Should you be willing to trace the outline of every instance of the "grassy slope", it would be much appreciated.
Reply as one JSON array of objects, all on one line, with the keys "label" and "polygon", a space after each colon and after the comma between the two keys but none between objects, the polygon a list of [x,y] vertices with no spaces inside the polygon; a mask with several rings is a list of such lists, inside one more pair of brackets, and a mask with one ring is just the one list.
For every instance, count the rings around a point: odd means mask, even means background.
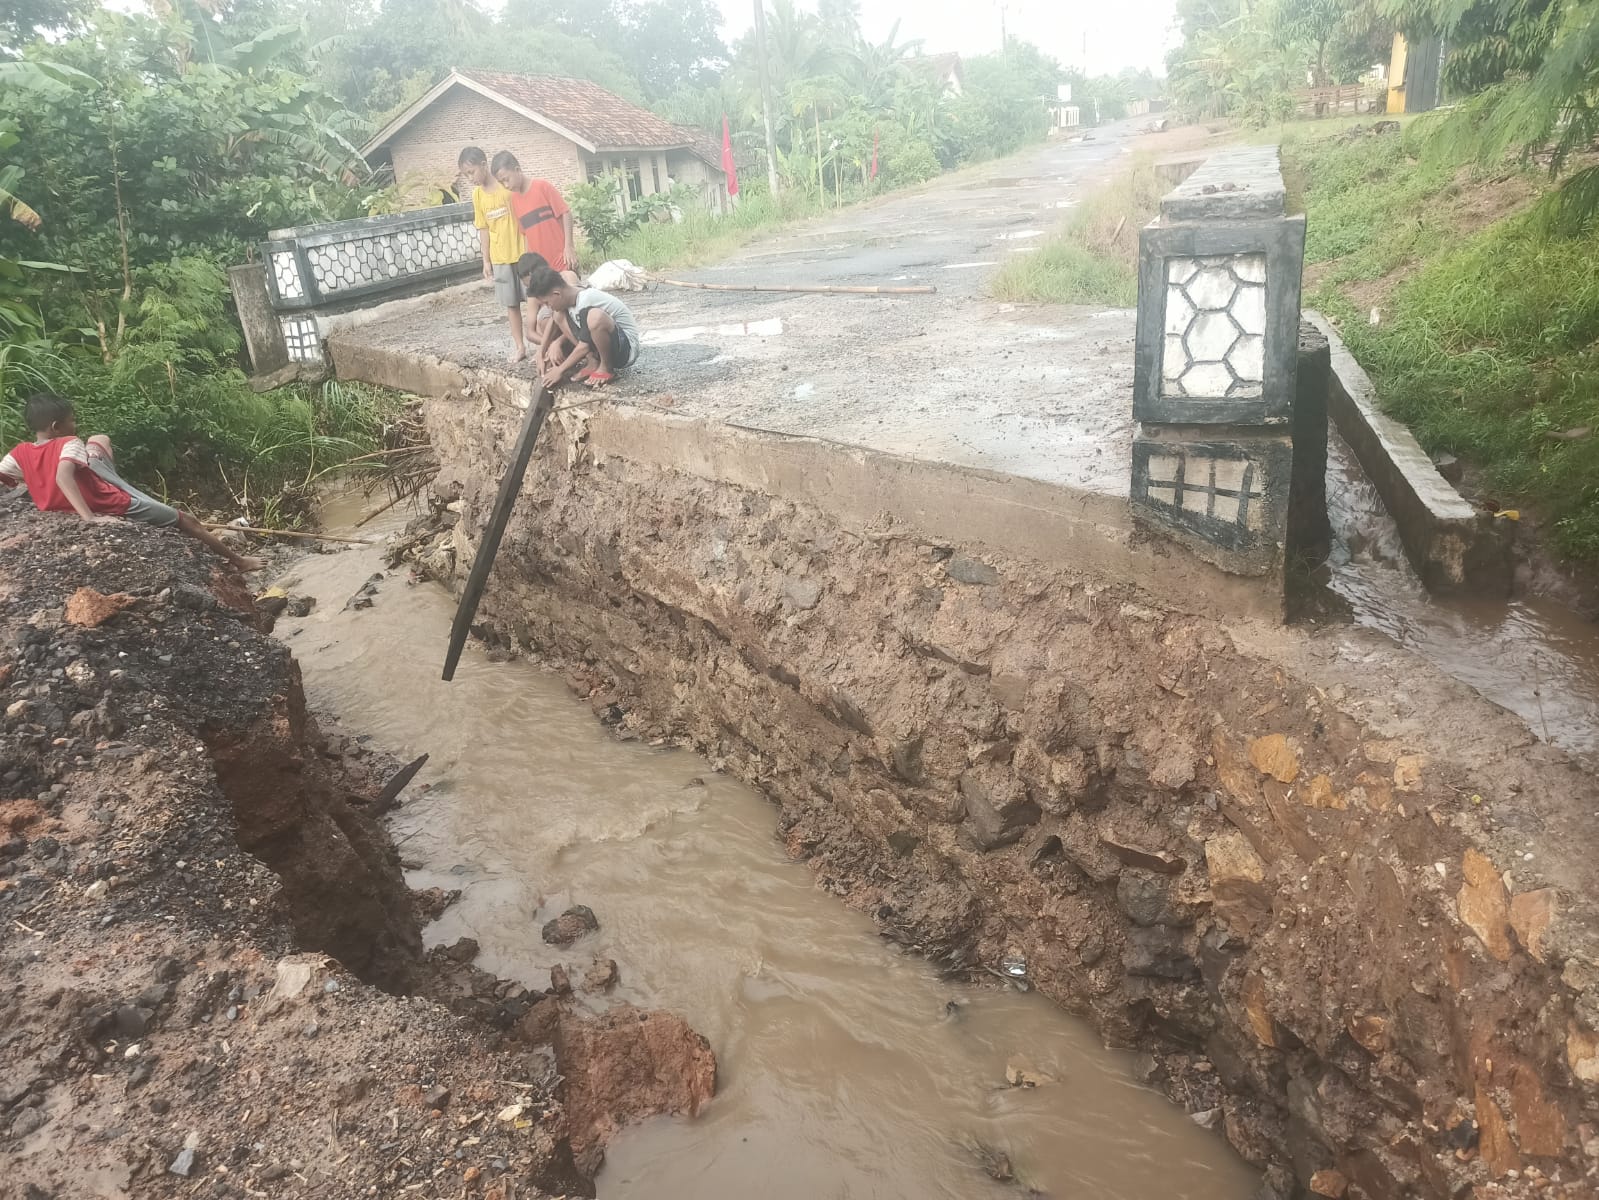
[{"label": "grassy slope", "polygon": [[1599,232],[1576,238],[1559,237],[1547,227],[1535,202],[1543,180],[1507,167],[1494,172],[1430,162],[1421,153],[1420,130],[1398,135],[1350,139],[1290,137],[1283,147],[1292,182],[1301,192],[1308,216],[1306,305],[1319,308],[1337,322],[1351,349],[1375,379],[1384,408],[1409,425],[1429,452],[1452,451],[1481,469],[1481,483],[1502,503],[1530,504],[1551,520],[1557,549],[1577,559],[1599,559],[1599,438],[1551,436],[1599,424]]}]

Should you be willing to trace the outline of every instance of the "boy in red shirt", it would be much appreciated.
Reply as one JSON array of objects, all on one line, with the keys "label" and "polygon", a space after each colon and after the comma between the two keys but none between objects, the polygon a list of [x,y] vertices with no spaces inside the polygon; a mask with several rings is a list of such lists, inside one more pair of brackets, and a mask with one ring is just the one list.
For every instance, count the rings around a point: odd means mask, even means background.
[{"label": "boy in red shirt", "polygon": [[38,510],[76,513],[86,521],[108,521],[120,517],[157,526],[175,526],[182,532],[202,542],[243,574],[263,569],[262,559],[237,554],[190,516],[152,498],[127,483],[116,471],[111,443],[105,435],[92,435],[86,442],[76,436],[76,422],[72,402],[47,392],[28,398],[24,413],[28,427],[35,433],[35,442],[19,444],[0,461],[0,484],[9,488],[25,484]]},{"label": "boy in red shirt", "polygon": [[527,251],[541,256],[557,271],[577,270],[573,217],[559,190],[547,181],[528,177],[510,152],[502,150],[494,156],[491,166],[493,175],[510,193],[512,210],[524,235]]}]

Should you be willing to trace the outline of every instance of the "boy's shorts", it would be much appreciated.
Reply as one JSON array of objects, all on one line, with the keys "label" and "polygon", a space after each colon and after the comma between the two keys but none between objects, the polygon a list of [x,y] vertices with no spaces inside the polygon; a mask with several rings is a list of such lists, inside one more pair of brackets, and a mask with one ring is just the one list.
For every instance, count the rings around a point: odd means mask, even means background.
[{"label": "boy's shorts", "polygon": [[493,275],[496,298],[501,306],[507,308],[519,307],[527,298],[521,280],[516,273],[514,264],[493,264]]},{"label": "boy's shorts", "polygon": [[129,484],[120,476],[111,460],[91,451],[89,457],[89,469],[106,482],[129,495],[131,504],[121,515],[131,520],[156,526],[170,526],[178,523],[179,515],[176,509],[149,496]]},{"label": "boy's shorts", "polygon": [[[638,348],[632,342],[623,329],[616,327],[613,333],[613,351],[614,365],[618,370],[634,365],[638,356]],[[572,327],[582,341],[592,349],[596,349],[594,340],[583,314],[590,310],[580,311],[573,309],[570,316]]]}]

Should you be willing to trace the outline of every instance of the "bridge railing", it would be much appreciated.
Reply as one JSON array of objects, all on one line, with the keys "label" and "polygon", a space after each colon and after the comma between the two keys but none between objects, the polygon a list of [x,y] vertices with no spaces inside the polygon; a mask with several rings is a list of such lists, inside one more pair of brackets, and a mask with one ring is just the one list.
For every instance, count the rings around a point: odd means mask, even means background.
[{"label": "bridge railing", "polygon": [[1292,545],[1320,540],[1325,528],[1326,389],[1307,388],[1299,395],[1301,278],[1305,230],[1303,215],[1289,215],[1276,148],[1248,147],[1215,154],[1162,200],[1159,216],[1140,233],[1139,293],[1136,342],[1131,500],[1136,516],[1230,573],[1268,577],[1280,583]]},{"label": "bridge railing", "polygon": [[269,373],[290,363],[322,360],[322,318],[344,311],[425,292],[470,276],[480,263],[478,236],[473,226],[471,205],[462,203],[413,212],[276,230],[259,247],[261,262],[234,269],[231,282],[257,374]]}]

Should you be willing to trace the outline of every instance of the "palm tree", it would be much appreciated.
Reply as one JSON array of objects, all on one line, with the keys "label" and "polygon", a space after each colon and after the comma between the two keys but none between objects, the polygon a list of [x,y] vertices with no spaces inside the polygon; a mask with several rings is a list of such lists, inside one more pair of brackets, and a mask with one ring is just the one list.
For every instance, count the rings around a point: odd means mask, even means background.
[{"label": "palm tree", "polygon": [[821,129],[821,111],[824,107],[831,113],[834,108],[847,103],[849,94],[846,84],[836,76],[824,75],[792,80],[785,90],[789,110],[796,122],[790,127],[790,154],[796,157],[803,152],[803,146],[796,146],[796,140],[803,143],[806,133],[797,120],[808,113],[811,118],[811,133],[814,139],[816,181],[819,199],[825,203],[824,164],[831,161],[831,155],[824,151]]},{"label": "palm tree", "polygon": [[893,108],[895,83],[909,72],[908,59],[923,45],[919,40],[902,43],[896,42],[900,23],[896,21],[883,41],[875,44],[861,40],[846,57],[849,67],[846,76],[874,111],[888,111]]}]

